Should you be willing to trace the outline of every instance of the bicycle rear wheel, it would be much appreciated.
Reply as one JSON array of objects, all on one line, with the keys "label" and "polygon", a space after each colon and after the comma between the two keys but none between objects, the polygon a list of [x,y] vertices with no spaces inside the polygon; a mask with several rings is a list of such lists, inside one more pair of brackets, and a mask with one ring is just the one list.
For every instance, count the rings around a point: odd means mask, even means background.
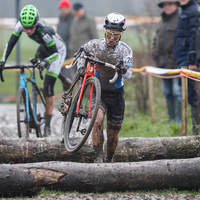
[{"label": "bicycle rear wheel", "polygon": [[[99,81],[96,77],[90,77],[86,82],[83,94],[80,105],[79,113],[76,113],[76,110],[79,97],[80,91],[79,91],[74,99],[70,108],[67,120],[67,123],[65,127],[64,140],[66,150],[70,153],[74,153],[78,151],[83,145],[87,139],[93,127],[99,107],[100,100],[101,94],[101,87]],[[89,104],[91,101],[91,90],[93,91],[92,96],[92,107],[90,108]],[[93,89],[90,88],[92,87]]]},{"label": "bicycle rear wheel", "polygon": [[18,132],[18,136],[23,138],[28,138],[29,136],[30,126],[30,122],[28,122],[28,119],[26,111],[26,99],[25,92],[24,88],[20,88],[18,91],[17,98],[17,122]]}]

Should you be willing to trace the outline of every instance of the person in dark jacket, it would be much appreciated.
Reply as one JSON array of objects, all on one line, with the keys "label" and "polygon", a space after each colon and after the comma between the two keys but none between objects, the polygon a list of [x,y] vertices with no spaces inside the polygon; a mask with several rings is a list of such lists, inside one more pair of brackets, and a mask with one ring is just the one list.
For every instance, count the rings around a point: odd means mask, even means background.
[{"label": "person in dark jacket", "polygon": [[[61,0],[58,5],[59,10],[60,12],[59,21],[57,25],[57,32],[61,37],[64,41],[66,45],[67,49],[67,53],[66,58],[70,58],[69,54],[69,49],[70,31],[71,26],[73,19],[72,6],[70,1],[68,0]],[[61,71],[60,75],[59,73],[59,78],[62,82],[63,88],[64,91],[68,90],[71,84],[71,81],[73,77],[73,71],[70,69],[62,68]]]},{"label": "person in dark jacket", "polygon": [[73,11],[74,19],[71,28],[70,32],[71,36],[70,41],[70,45],[69,47],[71,56],[73,56],[76,52],[79,47],[83,45],[90,40],[99,38],[98,37],[98,35],[95,21],[94,20],[94,19],[88,16],[86,10],[83,5],[82,3],[77,3],[73,4]]},{"label": "person in dark jacket", "polygon": [[[196,71],[197,69],[196,62],[196,58],[195,54],[190,53],[195,52],[196,37],[196,33],[198,26],[200,15],[198,11],[199,4],[198,6],[197,0],[180,0],[180,5],[182,9],[182,12],[179,18],[177,29],[174,42],[173,53],[178,63],[180,68],[184,66],[185,66],[190,70]],[[190,79],[188,79],[188,103],[190,104],[191,108],[192,115],[193,129],[193,134],[197,135],[198,133],[199,117],[199,107],[197,90],[195,88],[195,81]],[[188,56],[191,55],[193,56]]]},{"label": "person in dark jacket", "polygon": [[[175,58],[173,55],[173,49],[174,39],[176,31],[179,15],[178,6],[179,8],[179,0],[161,0],[158,6],[164,10],[161,15],[161,19],[157,26],[156,33],[154,40],[152,56],[158,68],[175,69],[179,68]],[[181,122],[181,87],[178,83],[179,78],[168,78],[170,79],[162,78],[162,84],[163,92],[166,99],[169,118],[170,121],[174,121],[175,123],[180,124]]]},{"label": "person in dark jacket", "polygon": [[[95,21],[94,20],[94,19],[87,15],[86,9],[82,3],[74,3],[73,6],[73,11],[74,19],[71,27],[70,34],[71,35],[69,49],[71,58],[74,54],[79,48],[87,42],[93,39],[98,39],[98,34]],[[74,70],[74,75],[76,71],[76,66],[71,69]]]}]

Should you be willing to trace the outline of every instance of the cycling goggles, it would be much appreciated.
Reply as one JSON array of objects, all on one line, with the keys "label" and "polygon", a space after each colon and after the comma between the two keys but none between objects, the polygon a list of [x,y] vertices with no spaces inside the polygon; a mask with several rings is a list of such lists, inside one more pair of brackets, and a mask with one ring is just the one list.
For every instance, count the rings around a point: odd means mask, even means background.
[{"label": "cycling goggles", "polygon": [[33,26],[31,27],[22,27],[26,30],[32,30],[37,26]]},{"label": "cycling goggles", "polygon": [[122,32],[114,33],[111,32],[107,30],[105,30],[105,32],[108,37],[110,37],[114,36],[112,37],[117,38],[121,36],[122,34]]}]

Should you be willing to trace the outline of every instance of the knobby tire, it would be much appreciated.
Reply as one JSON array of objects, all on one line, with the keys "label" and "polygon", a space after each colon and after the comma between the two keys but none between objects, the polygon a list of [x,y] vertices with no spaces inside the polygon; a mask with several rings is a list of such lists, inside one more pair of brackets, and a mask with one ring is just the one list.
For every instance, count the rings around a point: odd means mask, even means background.
[{"label": "knobby tire", "polygon": [[[94,104],[93,105],[94,107],[92,113],[92,117],[79,118],[76,113],[77,104],[80,92],[78,92],[76,96],[73,100],[69,112],[67,119],[67,123],[65,127],[64,140],[65,147],[68,152],[70,153],[74,153],[78,151],[83,145],[87,139],[93,127],[98,111],[100,102],[101,94],[101,88],[99,80],[95,77],[91,77],[87,79],[84,89],[84,91],[81,102],[82,104],[83,99],[87,99],[87,94],[88,96],[87,89],[93,84],[93,88],[96,92],[92,94],[95,95],[96,99]],[[82,136],[81,134],[82,137],[77,139],[75,133],[80,134],[79,132],[75,132],[73,139],[71,140],[70,136],[73,135],[73,130],[77,128],[77,124],[74,125],[73,122],[81,119],[80,123],[82,124],[88,123],[85,121],[89,121],[89,124],[87,128],[83,128],[84,132],[85,130],[84,136],[81,132]],[[87,113],[87,108],[81,109],[85,111],[82,113]],[[80,141],[76,143],[77,140],[80,139]],[[73,144],[69,144],[72,142]],[[74,144],[75,141],[76,144]]]},{"label": "knobby tire", "polygon": [[[20,88],[18,91],[17,96],[17,123],[18,131],[18,135],[21,139],[22,137],[24,138],[28,138],[29,136],[30,127],[30,123],[28,122],[26,110],[26,99],[25,92],[24,88]],[[25,127],[24,129],[22,128]]]},{"label": "knobby tire", "polygon": [[33,112],[33,107],[32,102],[29,103],[29,107],[31,119],[31,124],[30,128],[33,129],[35,129],[36,136],[38,137],[42,137],[42,134],[41,127],[44,123],[45,122],[44,115],[46,108],[46,103],[45,99],[44,90],[42,87],[38,87],[39,93],[40,91],[41,96],[39,95],[37,89],[35,93],[36,99],[36,113],[37,119],[35,120]]},{"label": "knobby tire", "polygon": [[46,106],[45,95],[43,87],[39,87],[39,89],[41,96],[38,94],[37,95],[38,99],[37,97],[37,103],[36,105],[37,107],[39,102],[40,104],[40,108],[42,109],[37,109],[37,124],[36,133],[37,137],[42,137],[41,125],[41,121],[43,126],[45,122],[45,118],[44,115],[46,110]]}]

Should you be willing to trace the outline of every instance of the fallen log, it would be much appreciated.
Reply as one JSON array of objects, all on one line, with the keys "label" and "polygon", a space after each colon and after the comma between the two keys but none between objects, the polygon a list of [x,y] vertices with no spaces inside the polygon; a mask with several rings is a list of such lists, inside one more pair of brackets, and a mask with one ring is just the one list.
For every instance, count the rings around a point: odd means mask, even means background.
[{"label": "fallen log", "polygon": [[185,190],[198,189],[200,186],[200,158],[194,158],[190,159],[165,160],[153,161],[147,161],[127,163],[116,163],[88,164],[69,162],[63,162],[59,161],[55,162],[49,162],[25,164],[6,164],[0,165],[0,197],[17,196],[32,196],[43,188],[50,190],[52,190],[86,192],[92,192],[131,191],[150,189],[163,189],[176,188],[179,190]]},{"label": "fallen log", "polygon": [[[54,138],[20,139],[10,138],[0,139],[0,163],[28,163],[32,162],[55,161],[69,161],[78,162],[89,163],[93,162],[95,158],[95,154],[92,145],[91,139],[88,140],[81,150],[74,154],[69,154],[65,149],[64,144],[61,144],[59,140]],[[187,136],[183,137],[167,137],[145,138],[120,138],[119,141],[114,158],[114,162],[125,162],[142,161],[149,160],[168,159],[172,159],[193,158],[198,157],[200,153],[200,136]],[[106,140],[104,146],[104,154],[106,154]]]}]

